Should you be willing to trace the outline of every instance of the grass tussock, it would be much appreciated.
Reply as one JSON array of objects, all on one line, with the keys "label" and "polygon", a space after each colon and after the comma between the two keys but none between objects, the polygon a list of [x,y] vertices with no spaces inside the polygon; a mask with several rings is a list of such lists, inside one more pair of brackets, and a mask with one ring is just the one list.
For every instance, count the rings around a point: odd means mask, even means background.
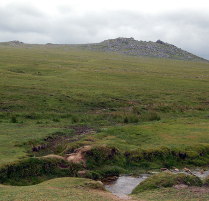
[{"label": "grass tussock", "polygon": [[[75,176],[77,175],[77,171],[83,167],[81,164],[77,164],[69,163],[62,159],[56,158],[28,158],[30,159],[26,159],[18,161],[14,163],[8,164],[0,167],[0,180],[1,184],[20,185],[33,185],[44,181],[52,178],[70,176]],[[60,168],[62,167],[67,167],[65,168]]]},{"label": "grass tussock", "polygon": [[175,185],[184,184],[190,186],[202,186],[203,184],[202,180],[199,178],[195,176],[187,175],[183,173],[176,174],[168,173],[160,173],[155,175],[154,175],[143,181],[132,191],[132,194],[137,194],[141,192],[152,190],[158,188],[162,188],[171,187]]}]

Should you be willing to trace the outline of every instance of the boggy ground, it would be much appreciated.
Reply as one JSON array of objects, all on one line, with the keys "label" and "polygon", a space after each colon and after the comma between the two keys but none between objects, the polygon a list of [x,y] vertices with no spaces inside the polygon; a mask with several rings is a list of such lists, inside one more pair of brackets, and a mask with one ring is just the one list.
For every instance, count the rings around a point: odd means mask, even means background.
[{"label": "boggy ground", "polygon": [[90,183],[96,183],[91,180],[76,178],[59,178],[55,179],[49,180],[37,185],[21,187],[17,186],[10,186],[0,185],[0,196],[1,200],[18,200],[16,201],[25,200],[58,200],[56,199],[63,200],[102,200],[106,201],[113,200],[133,200],[146,201],[150,200],[155,201],[161,200],[178,201],[182,200],[189,201],[189,200],[196,201],[205,201],[209,199],[209,188],[203,187],[190,187],[183,185],[177,185],[173,187],[165,188],[158,188],[154,190],[150,190],[140,193],[136,195],[127,196],[119,195],[114,195],[108,192],[103,190],[98,186],[90,186]]}]

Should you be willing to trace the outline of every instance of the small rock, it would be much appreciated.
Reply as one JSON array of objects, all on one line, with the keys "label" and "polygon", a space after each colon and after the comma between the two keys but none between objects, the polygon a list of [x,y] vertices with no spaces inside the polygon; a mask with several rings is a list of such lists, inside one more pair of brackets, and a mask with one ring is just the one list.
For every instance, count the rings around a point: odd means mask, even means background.
[{"label": "small rock", "polygon": [[186,168],[184,168],[184,171],[188,173],[193,176],[197,176],[191,172],[192,171]]},{"label": "small rock", "polygon": [[161,172],[170,171],[166,168],[161,168]]},{"label": "small rock", "polygon": [[184,167],[184,171],[187,172],[191,172],[189,169],[185,168]]},{"label": "small rock", "polygon": [[175,167],[172,167],[175,169],[173,170],[179,172],[179,169]]},{"label": "small rock", "polygon": [[183,189],[188,187],[188,185],[182,184],[177,184],[179,185],[174,185],[174,188],[178,190]]},{"label": "small rock", "polygon": [[102,185],[104,184],[100,181],[97,181],[97,184],[98,182],[101,186]]}]

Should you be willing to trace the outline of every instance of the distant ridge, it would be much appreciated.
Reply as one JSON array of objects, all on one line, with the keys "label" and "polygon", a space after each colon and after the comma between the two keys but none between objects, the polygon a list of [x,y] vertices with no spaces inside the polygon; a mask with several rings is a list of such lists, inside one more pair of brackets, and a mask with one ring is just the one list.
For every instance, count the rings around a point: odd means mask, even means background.
[{"label": "distant ridge", "polygon": [[[115,39],[109,39],[99,43],[79,44],[56,44],[48,43],[44,45],[40,45],[40,46],[55,47],[67,47],[65,46],[75,47],[79,49],[89,50],[93,51],[116,52],[125,55],[130,56],[134,56],[138,57],[143,56],[153,58],[163,58],[179,60],[191,61],[206,62],[208,63],[209,61],[203,58],[197,56],[173,45],[162,41],[160,40],[155,41],[157,42],[148,41],[150,42],[144,41],[138,41],[133,38],[127,38],[119,37]],[[27,44],[23,42],[16,40],[12,40],[14,41],[5,42],[1,42],[0,45],[5,45],[15,47],[27,46],[30,47],[39,46],[39,45],[40,44]]]},{"label": "distant ridge", "polygon": [[126,55],[133,56],[143,56],[155,58],[164,58],[190,61],[194,61],[209,62],[208,60],[202,58],[192,54],[177,47],[171,44],[158,40],[155,42],[138,41],[131,37],[132,38],[126,38],[118,37],[120,38],[113,39],[109,39],[99,43],[85,44],[80,46],[83,47],[81,48],[97,51],[118,52]]}]

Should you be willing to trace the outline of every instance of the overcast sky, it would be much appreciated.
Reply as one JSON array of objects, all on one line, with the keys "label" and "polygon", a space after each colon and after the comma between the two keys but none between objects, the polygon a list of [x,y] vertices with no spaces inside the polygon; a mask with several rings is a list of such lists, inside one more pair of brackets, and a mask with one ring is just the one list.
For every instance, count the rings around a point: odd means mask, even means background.
[{"label": "overcast sky", "polygon": [[111,39],[119,37],[133,37],[137,40],[150,41],[155,41],[159,39],[172,44],[185,50],[204,58],[209,59],[209,4],[208,0],[200,0],[196,1],[188,0],[177,0],[173,1],[163,0],[130,0],[126,1],[116,0],[107,0],[103,1],[93,0],[36,0],[0,0],[0,42],[18,40],[27,43],[36,43],[40,44],[47,43],[72,44],[91,43],[100,42],[107,39]]}]

